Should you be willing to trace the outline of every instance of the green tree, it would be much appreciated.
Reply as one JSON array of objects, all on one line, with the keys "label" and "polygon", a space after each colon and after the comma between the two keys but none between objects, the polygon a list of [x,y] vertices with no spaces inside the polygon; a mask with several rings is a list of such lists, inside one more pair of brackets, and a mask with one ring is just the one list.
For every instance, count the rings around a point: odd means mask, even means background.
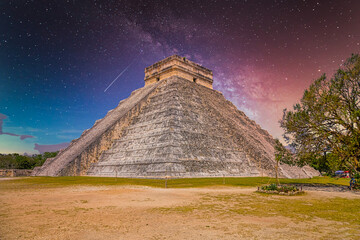
[{"label": "green tree", "polygon": [[26,156],[15,153],[11,154],[0,154],[0,170],[1,168],[10,169],[32,169],[37,166],[41,166],[46,160],[47,158],[51,158],[56,156],[59,152],[46,152],[43,154],[39,154],[30,156]]},{"label": "green tree", "polygon": [[35,158],[36,160],[34,167],[37,166],[42,166],[43,164],[46,160],[46,159],[50,158],[54,158],[58,154],[58,150],[57,152],[46,152],[42,154],[36,155],[39,157]]},{"label": "green tree", "polygon": [[313,83],[305,91],[300,103],[295,104],[292,111],[284,110],[284,115],[280,122],[281,126],[285,131],[284,137],[296,150],[298,163],[303,164],[311,164],[315,159],[319,159],[324,154],[330,153],[332,158],[327,158],[327,165],[333,168],[337,166],[341,168],[351,169],[356,171],[359,167],[360,152],[360,59],[358,55],[352,55],[334,75],[330,80],[324,74]]},{"label": "green tree", "polygon": [[32,163],[30,157],[21,155],[17,155],[15,158],[17,164],[16,168],[19,169],[31,169],[32,167]]},{"label": "green tree", "polygon": [[4,169],[14,168],[18,165],[16,165],[15,157],[11,154],[0,154],[0,168],[6,168]]}]

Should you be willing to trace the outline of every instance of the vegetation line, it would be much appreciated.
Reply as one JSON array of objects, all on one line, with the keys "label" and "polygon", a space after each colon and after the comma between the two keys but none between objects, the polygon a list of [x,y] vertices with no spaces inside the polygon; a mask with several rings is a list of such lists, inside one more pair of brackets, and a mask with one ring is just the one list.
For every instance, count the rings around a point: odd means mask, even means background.
[{"label": "vegetation line", "polygon": [[[12,180],[2,181],[0,183],[0,189],[44,188],[61,187],[81,185],[103,186],[120,185],[137,185],[162,188],[165,188],[165,179],[146,179],[124,178],[100,177],[76,176],[78,177],[38,177],[16,178]],[[246,177],[236,178],[232,177],[230,178],[218,178],[194,178],[172,179],[167,179],[167,188],[186,188],[209,187],[223,186],[230,187],[254,187],[271,183],[275,183],[275,178],[261,177]],[[311,179],[280,179],[281,184],[302,184],[349,185],[349,179],[341,179],[326,177],[316,177]]]}]

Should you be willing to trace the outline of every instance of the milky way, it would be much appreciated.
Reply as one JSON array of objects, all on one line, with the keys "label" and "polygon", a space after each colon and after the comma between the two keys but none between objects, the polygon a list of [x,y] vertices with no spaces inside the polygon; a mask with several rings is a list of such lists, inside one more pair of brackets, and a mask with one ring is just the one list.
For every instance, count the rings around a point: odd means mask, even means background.
[{"label": "milky way", "polygon": [[[360,49],[360,1],[181,1],[4,1],[0,2],[0,112],[10,117],[3,122],[3,131],[14,132],[20,135],[31,135],[36,137],[22,141],[0,134],[0,152],[32,152],[35,144],[58,144],[79,137],[82,131],[91,127],[95,120],[101,118],[134,90],[143,86],[144,68],[168,56],[175,54],[184,56],[214,71],[214,88],[220,91],[241,110],[276,137],[280,137],[282,133],[278,123],[284,108],[289,108],[299,100],[305,88],[323,73],[331,75],[351,53],[358,53]],[[129,65],[128,69],[105,91],[111,82]],[[134,57],[139,55],[138,59],[132,64]]]}]

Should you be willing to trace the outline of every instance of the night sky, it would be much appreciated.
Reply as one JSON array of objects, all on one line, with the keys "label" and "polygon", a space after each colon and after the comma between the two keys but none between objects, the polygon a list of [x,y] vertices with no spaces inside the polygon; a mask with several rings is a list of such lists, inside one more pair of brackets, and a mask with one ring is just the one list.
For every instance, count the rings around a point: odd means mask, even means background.
[{"label": "night sky", "polygon": [[[351,53],[360,53],[360,1],[328,1],[272,1],[268,0],[228,1],[175,1],[89,1],[46,1],[0,0],[0,152],[39,153],[34,148],[35,143],[40,145],[65,143],[80,136],[83,130],[90,128],[96,120],[101,118],[121,100],[128,97],[132,91],[143,86],[144,68],[164,58],[174,54],[186,57],[212,70],[214,74],[214,89],[219,90],[241,110],[276,137],[282,137],[278,122],[282,115],[282,109],[290,107],[300,99],[304,90],[315,79],[325,73],[331,76],[334,72]],[[109,88],[105,90],[122,71],[123,73]]]}]

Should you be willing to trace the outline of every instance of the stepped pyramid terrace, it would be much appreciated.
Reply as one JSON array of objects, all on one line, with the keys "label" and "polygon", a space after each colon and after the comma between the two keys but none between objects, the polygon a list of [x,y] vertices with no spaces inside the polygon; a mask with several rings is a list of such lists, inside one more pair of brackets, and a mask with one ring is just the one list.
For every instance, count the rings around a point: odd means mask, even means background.
[{"label": "stepped pyramid terrace", "polygon": [[[174,177],[251,176],[274,176],[275,161],[274,156],[274,140],[270,134],[240,111],[218,91],[212,89],[213,77],[212,71],[180,56],[174,55],[145,68],[145,86],[134,91],[128,98],[121,101],[117,107],[109,112],[103,119],[96,121],[92,128],[84,131],[78,139],[73,140],[71,144],[54,158],[46,161],[42,167],[34,169],[33,175],[40,176],[77,176],[81,175],[153,178],[169,176]],[[300,168],[282,164],[280,168],[280,176],[290,178],[302,178],[320,175],[317,171],[307,166]]]}]

